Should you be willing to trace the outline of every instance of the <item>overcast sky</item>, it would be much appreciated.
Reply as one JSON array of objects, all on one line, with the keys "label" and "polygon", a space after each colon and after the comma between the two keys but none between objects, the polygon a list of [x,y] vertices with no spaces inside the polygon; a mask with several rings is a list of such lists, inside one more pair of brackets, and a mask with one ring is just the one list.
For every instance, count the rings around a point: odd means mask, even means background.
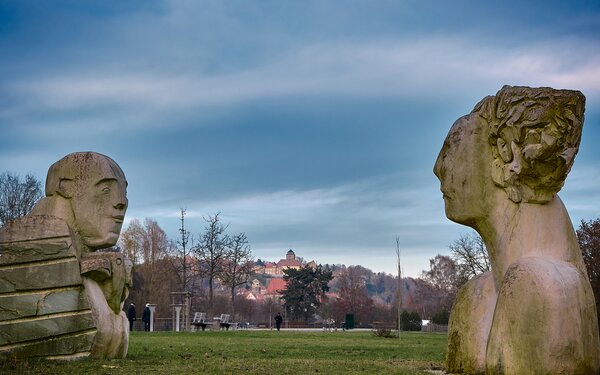
[{"label": "overcast sky", "polygon": [[445,219],[439,184],[431,170],[450,125],[485,96],[495,94],[504,84],[579,89],[587,96],[586,122],[579,155],[561,194],[574,223],[600,217],[600,2],[596,1],[467,1],[324,1],[101,1],[4,1],[0,2],[0,172],[33,173],[44,181],[48,166],[70,152],[91,150],[111,156],[123,169],[129,182],[129,219],[154,218],[175,240],[180,207],[188,208],[187,227],[196,236],[204,226],[202,216],[220,211],[231,233],[246,232],[256,259],[279,260],[290,247],[298,256],[321,263],[360,264],[376,271],[395,272],[395,235],[400,236],[405,274],[417,277],[436,253],[448,254],[448,244],[471,230]]}]

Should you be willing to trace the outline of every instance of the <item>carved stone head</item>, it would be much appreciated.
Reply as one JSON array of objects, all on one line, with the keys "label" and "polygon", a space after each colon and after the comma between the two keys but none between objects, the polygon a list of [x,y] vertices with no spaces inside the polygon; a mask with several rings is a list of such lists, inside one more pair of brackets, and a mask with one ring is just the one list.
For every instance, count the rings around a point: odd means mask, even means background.
[{"label": "carved stone head", "polygon": [[466,225],[470,225],[491,210],[494,203],[492,198],[498,189],[505,190],[506,198],[515,203],[547,203],[560,190],[572,165],[580,143],[585,102],[585,97],[578,91],[505,86],[496,95],[484,98],[469,115],[463,116],[455,122],[447,137],[434,167],[434,172],[440,180],[446,206],[446,214],[450,219]]},{"label": "carved stone head", "polygon": [[67,205],[53,205],[60,208],[48,213],[65,219],[73,231],[77,233],[83,244],[91,250],[114,246],[118,239],[128,203],[126,192],[127,182],[121,168],[111,159],[107,156],[92,152],[78,152],[67,155],[52,165],[49,169],[46,182],[46,197],[68,201]]},{"label": "carved stone head", "polygon": [[580,142],[584,118],[585,97],[578,91],[505,86],[495,96],[484,99],[475,109],[490,127],[490,139],[494,160],[492,171],[492,177],[495,184],[505,189],[510,199],[514,202],[546,203],[561,189],[574,161]]}]

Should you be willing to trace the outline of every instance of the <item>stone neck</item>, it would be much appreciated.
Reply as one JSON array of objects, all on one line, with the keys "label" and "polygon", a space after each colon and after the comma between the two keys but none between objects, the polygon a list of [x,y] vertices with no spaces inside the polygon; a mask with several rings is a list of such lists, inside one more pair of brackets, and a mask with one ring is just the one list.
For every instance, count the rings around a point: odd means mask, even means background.
[{"label": "stone neck", "polygon": [[496,286],[500,285],[508,268],[519,259],[527,257],[541,257],[551,260],[568,262],[583,270],[585,269],[573,227],[564,205],[559,197],[555,196],[551,201],[545,204],[520,203],[516,204],[508,199],[503,199],[486,219],[477,223],[476,229],[481,234],[489,253]]}]

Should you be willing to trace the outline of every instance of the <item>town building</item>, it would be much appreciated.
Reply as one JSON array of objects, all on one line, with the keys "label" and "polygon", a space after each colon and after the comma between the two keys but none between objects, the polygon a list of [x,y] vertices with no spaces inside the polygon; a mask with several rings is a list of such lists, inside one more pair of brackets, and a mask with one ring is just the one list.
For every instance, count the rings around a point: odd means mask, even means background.
[{"label": "town building", "polygon": [[277,262],[277,274],[282,275],[284,270],[289,269],[300,269],[302,266],[302,262],[298,259],[297,259],[295,254],[293,250],[290,249],[286,254],[286,258],[282,259]]}]

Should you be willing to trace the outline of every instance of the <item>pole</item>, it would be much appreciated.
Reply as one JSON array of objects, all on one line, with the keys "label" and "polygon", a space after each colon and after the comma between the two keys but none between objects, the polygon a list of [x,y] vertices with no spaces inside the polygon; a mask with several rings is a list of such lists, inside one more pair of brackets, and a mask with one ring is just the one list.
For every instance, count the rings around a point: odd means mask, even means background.
[{"label": "pole", "polygon": [[396,236],[396,252],[398,272],[397,291],[397,296],[398,300],[397,305],[398,332],[398,337],[400,341],[401,323],[402,298],[402,280],[401,263],[401,259],[400,240],[399,236]]}]

